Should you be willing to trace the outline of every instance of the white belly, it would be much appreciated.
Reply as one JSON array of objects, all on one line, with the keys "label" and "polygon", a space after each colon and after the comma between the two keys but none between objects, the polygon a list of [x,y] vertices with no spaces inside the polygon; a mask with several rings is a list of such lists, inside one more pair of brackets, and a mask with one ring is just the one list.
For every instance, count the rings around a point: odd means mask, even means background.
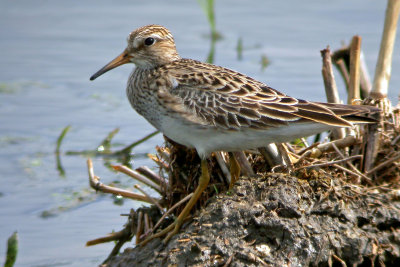
[{"label": "white belly", "polygon": [[245,128],[240,131],[234,130],[230,131],[218,129],[214,127],[202,128],[186,125],[175,119],[164,116],[162,125],[160,129],[165,135],[176,142],[189,147],[195,148],[200,156],[205,157],[210,153],[216,151],[237,151],[261,147],[273,142],[286,142],[291,141],[297,138],[311,135],[334,128],[332,126],[314,123],[306,123],[276,128],[272,128],[265,130],[257,130]]}]

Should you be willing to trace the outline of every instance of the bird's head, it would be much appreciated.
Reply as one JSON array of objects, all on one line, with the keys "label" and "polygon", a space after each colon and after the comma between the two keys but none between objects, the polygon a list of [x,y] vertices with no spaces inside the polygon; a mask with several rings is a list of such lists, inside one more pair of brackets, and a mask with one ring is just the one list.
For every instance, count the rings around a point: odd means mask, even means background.
[{"label": "bird's head", "polygon": [[137,29],[129,34],[127,41],[127,48],[118,56],[93,75],[91,76],[90,80],[94,80],[99,76],[112,69],[127,63],[134,63],[138,68],[149,69],[157,67],[165,64],[180,58],[176,50],[175,43],[172,35],[169,30],[162,26],[158,25],[148,25]]}]

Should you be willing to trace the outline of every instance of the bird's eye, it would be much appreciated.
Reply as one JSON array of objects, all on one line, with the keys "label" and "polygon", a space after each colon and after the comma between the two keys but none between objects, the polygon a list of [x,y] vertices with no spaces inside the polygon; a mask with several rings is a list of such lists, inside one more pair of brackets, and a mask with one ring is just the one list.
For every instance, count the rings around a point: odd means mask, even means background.
[{"label": "bird's eye", "polygon": [[149,46],[155,43],[155,39],[151,37],[149,37],[145,39],[144,44],[147,46]]}]

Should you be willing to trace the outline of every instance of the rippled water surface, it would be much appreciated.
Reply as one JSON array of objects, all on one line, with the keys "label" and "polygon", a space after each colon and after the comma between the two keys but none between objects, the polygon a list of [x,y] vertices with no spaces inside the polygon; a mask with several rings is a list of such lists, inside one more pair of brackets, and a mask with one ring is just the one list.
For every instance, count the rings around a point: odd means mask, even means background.
[{"label": "rippled water surface", "polygon": [[[205,60],[210,48],[208,23],[197,1],[77,1],[20,1],[2,0],[0,4],[0,243],[0,265],[4,260],[6,240],[16,229],[19,233],[20,247],[16,266],[96,266],[111,252],[112,243],[85,248],[85,242],[122,227],[127,218],[118,216],[141,204],[126,200],[122,206],[114,205],[111,197],[95,195],[88,186],[85,156],[60,155],[65,177],[57,170],[54,150],[57,138],[64,127],[71,125],[61,148],[63,152],[93,149],[116,127],[121,128],[114,141],[122,146],[130,143],[153,131],[152,127],[132,110],[125,96],[125,86],[128,75],[133,66],[127,65],[110,72],[93,82],[88,81],[91,75],[125,48],[126,36],[132,30],[143,25],[155,23],[167,26],[175,36],[178,50],[183,57]],[[325,102],[321,70],[320,50],[330,45],[332,49],[340,48],[342,40],[348,42],[355,33],[363,37],[362,45],[371,76],[374,71],[384,19],[385,1],[337,1],[329,4],[325,1],[307,1],[307,5],[298,1],[233,1],[221,0],[216,3],[217,28],[224,38],[216,44],[215,63],[245,73],[293,96]],[[95,170],[105,183],[117,181],[126,186],[132,186],[134,182],[123,176],[112,172],[105,165],[106,159],[94,158]],[[139,155],[154,151],[155,144],[161,145],[164,139],[159,135],[134,149],[133,166],[148,165],[154,167],[151,161]],[[400,85],[400,49],[398,41],[395,48],[390,97],[395,103]],[[242,60],[238,60],[236,49],[240,37],[244,47]],[[263,55],[267,56],[272,63],[263,71],[260,62]],[[336,74],[339,87],[344,88],[340,78]]]}]

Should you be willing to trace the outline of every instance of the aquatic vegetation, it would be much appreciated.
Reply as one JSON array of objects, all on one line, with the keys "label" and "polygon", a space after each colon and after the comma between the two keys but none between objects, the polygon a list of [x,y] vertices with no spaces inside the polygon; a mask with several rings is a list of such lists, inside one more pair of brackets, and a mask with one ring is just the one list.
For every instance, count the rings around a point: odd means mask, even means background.
[{"label": "aquatic vegetation", "polygon": [[211,31],[211,38],[217,40],[221,38],[222,37],[220,33],[218,32],[216,28],[215,9],[215,1],[213,0],[198,0],[198,2],[206,15]]},{"label": "aquatic vegetation", "polygon": [[6,260],[4,266],[5,267],[10,267],[14,266],[15,263],[17,258],[18,250],[18,236],[17,232],[15,232],[8,238],[7,245]]}]

